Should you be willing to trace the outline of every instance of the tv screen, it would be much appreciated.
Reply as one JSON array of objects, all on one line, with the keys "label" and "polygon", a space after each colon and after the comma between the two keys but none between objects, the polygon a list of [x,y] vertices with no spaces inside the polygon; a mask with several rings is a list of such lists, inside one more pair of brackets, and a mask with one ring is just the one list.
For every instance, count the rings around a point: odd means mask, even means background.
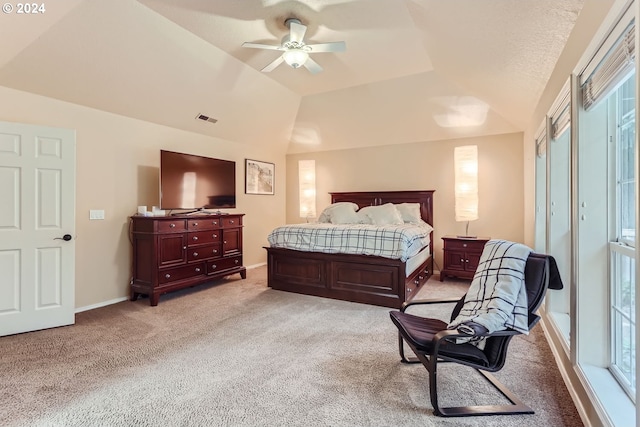
[{"label": "tv screen", "polygon": [[167,210],[176,209],[211,209],[236,208],[235,162],[231,161],[161,150],[160,167],[160,207]]}]

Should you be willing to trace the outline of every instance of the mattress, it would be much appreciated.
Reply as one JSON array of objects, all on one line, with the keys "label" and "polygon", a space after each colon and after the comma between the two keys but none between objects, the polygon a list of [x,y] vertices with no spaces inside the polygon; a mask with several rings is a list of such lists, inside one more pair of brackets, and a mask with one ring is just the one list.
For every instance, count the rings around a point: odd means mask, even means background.
[{"label": "mattress", "polygon": [[432,228],[427,224],[413,224],[387,225],[381,226],[366,224],[348,224],[340,225],[325,223],[307,223],[281,226],[275,229],[268,235],[268,241],[271,247],[282,248],[308,252],[337,253],[378,256],[393,259],[399,259],[404,262],[419,253],[430,244],[430,235]]},{"label": "mattress", "polygon": [[406,260],[405,267],[405,276],[408,277],[429,258],[431,254],[430,250],[428,245],[419,252],[419,253],[410,258]]}]

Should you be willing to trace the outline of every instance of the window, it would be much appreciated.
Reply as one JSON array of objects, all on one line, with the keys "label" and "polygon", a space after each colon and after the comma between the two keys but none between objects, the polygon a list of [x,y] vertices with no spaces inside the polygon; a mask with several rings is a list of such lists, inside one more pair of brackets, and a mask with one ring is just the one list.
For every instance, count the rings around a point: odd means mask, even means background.
[{"label": "window", "polygon": [[611,295],[611,363],[610,370],[631,398],[635,400],[636,377],[635,364],[636,353],[635,336],[635,132],[635,72],[615,91],[610,102],[615,128],[615,137],[611,137],[615,146],[615,169],[616,188],[614,205],[616,237],[610,245],[611,275],[610,283]]}]

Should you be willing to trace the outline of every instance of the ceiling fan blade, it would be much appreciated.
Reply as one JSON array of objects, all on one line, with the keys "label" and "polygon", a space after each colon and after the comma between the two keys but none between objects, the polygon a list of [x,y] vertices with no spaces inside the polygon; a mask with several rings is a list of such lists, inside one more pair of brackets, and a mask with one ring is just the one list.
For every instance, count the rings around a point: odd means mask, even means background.
[{"label": "ceiling fan blade", "polygon": [[283,50],[285,49],[281,47],[283,46],[269,45],[254,43],[252,43],[246,42],[242,44],[242,48],[243,47],[273,50]]},{"label": "ceiling fan blade", "polygon": [[310,48],[312,53],[331,52],[344,52],[346,49],[346,44],[343,40],[339,42],[333,42],[308,45],[306,46]]},{"label": "ceiling fan blade", "polygon": [[264,72],[270,72],[282,63],[284,62],[284,59],[282,55],[280,56],[272,62],[266,66],[260,71]]},{"label": "ceiling fan blade", "polygon": [[293,42],[302,43],[307,29],[307,27],[303,25],[296,22],[289,22],[290,32],[290,36],[289,41]]},{"label": "ceiling fan blade", "polygon": [[309,57],[305,62],[304,65],[312,74],[315,74],[320,72],[324,70],[323,69],[319,64]]}]

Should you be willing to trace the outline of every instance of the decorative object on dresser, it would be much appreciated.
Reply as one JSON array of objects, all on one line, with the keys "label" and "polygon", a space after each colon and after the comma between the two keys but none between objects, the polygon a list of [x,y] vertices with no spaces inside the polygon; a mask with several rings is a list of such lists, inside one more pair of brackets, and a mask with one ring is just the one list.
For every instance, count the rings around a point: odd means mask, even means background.
[{"label": "decorative object on dresser", "polygon": [[207,282],[239,272],[242,278],[246,278],[246,270],[242,261],[242,223],[244,214],[218,214],[193,216],[181,215],[162,217],[131,216],[131,229],[133,249],[133,258],[131,290],[131,300],[135,301],[141,293],[148,295],[152,306],[157,306],[160,294]]},{"label": "decorative object on dresser", "polygon": [[478,266],[481,254],[486,242],[491,239],[488,237],[482,237],[472,238],[452,236],[442,236],[444,253],[443,256],[443,268],[440,274],[440,281],[443,281],[446,276],[464,279],[472,279]]},{"label": "decorative object on dresser", "polygon": [[[429,244],[414,256],[406,260],[370,255],[314,252],[277,247],[267,247],[268,257],[268,286],[274,289],[388,307],[400,308],[404,302],[412,298],[431,275],[433,270],[433,230],[428,233]],[[433,191],[384,191],[380,192],[331,192],[331,203],[355,204],[360,208],[371,206],[382,208],[385,204],[410,204],[415,206],[420,219],[433,227]]]}]

